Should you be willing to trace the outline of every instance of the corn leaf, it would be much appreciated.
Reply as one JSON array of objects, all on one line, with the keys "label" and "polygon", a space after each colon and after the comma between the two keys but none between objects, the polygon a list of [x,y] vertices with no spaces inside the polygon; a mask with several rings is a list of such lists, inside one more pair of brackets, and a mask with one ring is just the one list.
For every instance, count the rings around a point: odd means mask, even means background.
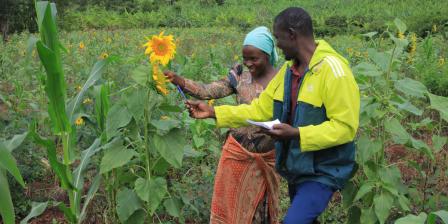
[{"label": "corn leaf", "polygon": [[93,67],[87,80],[82,87],[80,92],[71,100],[67,107],[67,114],[69,118],[71,123],[73,124],[76,119],[75,113],[79,107],[84,96],[86,91],[98,81],[101,77],[101,73],[108,61],[107,60],[101,60],[95,63]]},{"label": "corn leaf", "polygon": [[56,14],[55,5],[47,2],[36,2],[36,11],[38,19],[38,24],[41,40],[36,42],[36,46],[39,57],[46,71],[47,75],[45,85],[45,89],[49,101],[48,110],[53,127],[55,132],[69,132],[71,128],[66,115],[65,108],[66,89],[65,85],[64,76],[59,49],[60,47],[60,43],[57,36],[57,29],[55,20]]},{"label": "corn leaf", "polygon": [[91,201],[98,190],[100,185],[101,179],[101,175],[99,174],[97,174],[95,178],[93,180],[88,192],[85,201],[84,199],[83,207],[81,213],[79,217],[79,223],[81,223],[85,217],[86,213],[86,210],[90,202]]},{"label": "corn leaf", "polygon": [[77,219],[75,215],[64,203],[60,203],[56,206],[58,206],[59,210],[63,212],[66,219],[71,223],[76,223],[77,221]]},{"label": "corn leaf", "polygon": [[25,133],[18,135],[14,135],[12,139],[4,141],[4,145],[9,152],[11,152],[15,149],[20,145],[21,145],[24,140],[25,140],[28,135],[28,132],[25,132]]},{"label": "corn leaf", "polygon": [[15,216],[13,204],[11,198],[8,182],[7,178],[6,177],[6,172],[2,169],[0,167],[0,212],[4,224],[14,224],[15,222]]},{"label": "corn leaf", "polygon": [[48,204],[48,202],[32,202],[32,208],[30,212],[20,223],[20,224],[24,224],[28,223],[29,220],[42,214],[45,210]]},{"label": "corn leaf", "polygon": [[16,162],[13,156],[12,155],[2,143],[0,143],[0,168],[8,171],[19,183],[22,187],[25,187],[25,184],[17,166]]},{"label": "corn leaf", "polygon": [[102,142],[106,142],[107,140],[107,136],[105,131],[106,127],[106,120],[109,109],[109,88],[108,84],[102,84],[102,85],[94,87],[95,97],[95,114],[97,122],[99,127],[99,131],[101,132],[101,136]]},{"label": "corn leaf", "polygon": [[57,160],[56,147],[53,141],[40,137],[35,131],[35,130],[34,126],[30,131],[31,136],[38,145],[44,146],[47,150],[47,156],[49,160],[50,164],[53,170],[59,178],[61,182],[63,189],[68,189],[72,190],[75,189],[68,176],[66,172],[67,168],[68,167],[61,163]]},{"label": "corn leaf", "polygon": [[90,162],[91,157],[96,153],[101,150],[100,143],[100,139],[96,139],[92,145],[87,149],[83,151],[81,155],[81,159],[79,165],[75,170],[73,174],[73,185],[78,190],[74,192],[74,196],[76,205],[78,207],[80,206],[81,196],[84,184],[84,179],[83,175],[85,170]]}]

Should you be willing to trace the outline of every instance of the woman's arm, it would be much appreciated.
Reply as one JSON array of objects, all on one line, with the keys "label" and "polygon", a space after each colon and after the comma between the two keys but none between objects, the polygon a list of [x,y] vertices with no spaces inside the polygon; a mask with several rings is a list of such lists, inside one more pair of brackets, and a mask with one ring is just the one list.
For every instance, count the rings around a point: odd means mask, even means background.
[{"label": "woman's arm", "polygon": [[223,79],[206,84],[188,79],[186,79],[170,71],[165,71],[164,73],[167,77],[173,84],[178,85],[188,94],[202,100],[215,99],[222,98],[230,95],[236,92],[232,86],[228,76]]},{"label": "woman's arm", "polygon": [[234,89],[231,86],[228,77],[227,77],[220,80],[206,84],[187,79],[185,79],[185,84],[183,88],[182,89],[189,94],[199,99],[205,100],[222,98],[230,95],[234,93]]}]

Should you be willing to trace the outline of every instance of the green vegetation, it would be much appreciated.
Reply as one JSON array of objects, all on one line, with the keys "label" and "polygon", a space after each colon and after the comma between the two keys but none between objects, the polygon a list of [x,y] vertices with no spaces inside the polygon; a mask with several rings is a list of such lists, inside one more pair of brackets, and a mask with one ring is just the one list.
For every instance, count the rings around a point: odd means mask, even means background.
[{"label": "green vegetation", "polygon": [[[59,27],[65,30],[100,29],[119,29],[159,27],[163,28],[170,27],[233,27],[246,31],[254,26],[263,25],[270,25],[274,16],[283,9],[290,6],[299,6],[308,10],[313,18],[317,34],[324,35],[330,35],[376,31],[383,30],[391,25],[390,21],[398,17],[406,21],[409,31],[415,32],[422,37],[432,30],[433,24],[440,28],[447,25],[448,6],[436,0],[424,1],[409,1],[395,0],[386,2],[361,0],[331,1],[295,1],[281,0],[277,1],[255,0],[244,1],[232,0],[201,0],[197,1],[183,0],[78,0],[76,1],[56,1],[60,12]],[[7,0],[8,3],[4,13],[9,18],[3,22],[9,24],[9,31],[12,32],[26,29],[37,30],[33,17],[34,8],[30,0]],[[27,15],[25,20],[23,15]]]},{"label": "green vegetation", "polygon": [[[189,78],[202,81],[212,81],[223,77],[234,62],[240,61],[241,44],[246,31],[258,25],[271,26],[272,19],[279,11],[294,4],[289,1],[211,1],[159,1],[155,0],[115,1],[84,1],[61,5],[55,24],[48,4],[38,2],[36,26],[40,33],[23,32],[10,35],[5,42],[0,42],[0,176],[0,212],[3,223],[34,220],[38,223],[64,222],[111,223],[207,223],[214,176],[226,130],[215,129],[213,120],[194,120],[189,117],[174,86],[168,85],[169,95],[160,94],[152,77],[152,68],[142,46],[150,36],[162,32],[174,35],[177,48],[176,56],[168,67]],[[392,1],[387,3],[363,1],[307,1],[299,3],[310,11],[315,21],[318,36],[327,40],[350,61],[362,94],[361,123],[357,143],[358,170],[344,191],[336,194],[330,206],[320,218],[321,223],[448,223],[448,145],[448,44],[447,37],[448,5],[435,1]],[[289,206],[289,199],[283,182],[281,200],[282,213]],[[235,103],[229,96],[214,103],[219,104]]]}]

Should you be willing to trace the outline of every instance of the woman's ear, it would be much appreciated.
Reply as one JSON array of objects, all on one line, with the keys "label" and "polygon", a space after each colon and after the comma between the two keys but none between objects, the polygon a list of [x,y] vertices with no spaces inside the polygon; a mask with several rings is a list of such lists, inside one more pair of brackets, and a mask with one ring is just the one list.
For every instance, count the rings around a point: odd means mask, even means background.
[{"label": "woman's ear", "polygon": [[270,57],[267,53],[263,52],[265,56],[266,63],[269,65],[270,63]]}]

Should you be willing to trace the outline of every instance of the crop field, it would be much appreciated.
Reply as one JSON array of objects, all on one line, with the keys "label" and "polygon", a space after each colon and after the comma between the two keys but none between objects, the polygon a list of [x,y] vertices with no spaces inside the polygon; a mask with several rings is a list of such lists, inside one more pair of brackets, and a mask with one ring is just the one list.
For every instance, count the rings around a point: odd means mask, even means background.
[{"label": "crop field", "polygon": [[[361,93],[360,125],[356,138],[356,171],[343,190],[335,192],[328,207],[319,217],[319,223],[395,223],[399,224],[448,223],[448,3],[441,1],[309,1],[299,2],[250,0],[246,1],[156,1],[92,1],[87,0],[72,4],[56,1],[57,12],[46,2],[38,2],[22,9],[32,11],[32,25],[14,23],[10,16],[10,31],[0,43],[0,223],[208,223],[216,170],[228,129],[218,129],[214,119],[198,120],[191,118],[176,87],[167,81],[161,70],[170,69],[187,78],[206,83],[224,78],[233,64],[242,62],[242,45],[245,35],[256,26],[263,25],[271,29],[275,15],[289,6],[301,6],[309,11],[315,24],[316,39],[324,39],[349,61]],[[155,63],[145,52],[148,42],[158,35],[171,35],[175,53],[166,63]],[[286,180],[280,180],[280,223],[290,204]],[[206,101],[210,105],[237,104],[234,96]],[[285,61],[279,49],[280,59],[275,66],[279,69]]]}]

